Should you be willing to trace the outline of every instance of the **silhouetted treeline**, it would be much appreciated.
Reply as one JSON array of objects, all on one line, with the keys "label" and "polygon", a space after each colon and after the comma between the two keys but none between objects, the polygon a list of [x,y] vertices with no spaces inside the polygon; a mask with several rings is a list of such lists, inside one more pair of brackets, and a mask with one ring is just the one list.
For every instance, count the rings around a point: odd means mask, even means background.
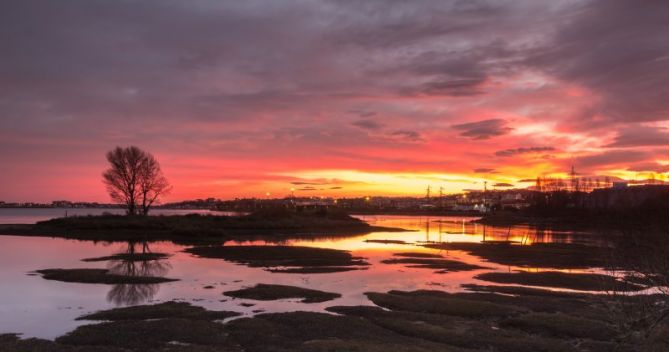
[{"label": "silhouetted treeline", "polygon": [[530,215],[544,217],[581,217],[585,219],[592,217],[609,217],[613,220],[630,220],[641,221],[648,220],[669,222],[667,215],[669,210],[669,186],[661,185],[648,185],[644,186],[637,186],[618,189],[613,188],[601,189],[596,189],[589,193],[576,191],[561,190],[546,192],[534,192],[530,198],[530,205],[525,212]]}]

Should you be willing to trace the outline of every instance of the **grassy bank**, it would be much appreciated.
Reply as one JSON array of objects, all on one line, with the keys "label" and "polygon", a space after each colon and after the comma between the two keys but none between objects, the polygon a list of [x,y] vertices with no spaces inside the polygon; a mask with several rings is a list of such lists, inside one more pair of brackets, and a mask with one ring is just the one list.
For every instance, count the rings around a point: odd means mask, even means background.
[{"label": "grassy bank", "polygon": [[110,215],[60,218],[39,222],[34,225],[9,225],[0,227],[0,235],[28,235],[70,238],[74,239],[107,241],[170,240],[189,243],[206,242],[215,242],[238,239],[242,240],[271,238],[327,236],[341,236],[379,231],[397,231],[401,229],[372,226],[361,220],[337,211],[305,212],[296,212],[285,210],[263,211],[240,216],[190,215],[180,216],[132,216]]}]

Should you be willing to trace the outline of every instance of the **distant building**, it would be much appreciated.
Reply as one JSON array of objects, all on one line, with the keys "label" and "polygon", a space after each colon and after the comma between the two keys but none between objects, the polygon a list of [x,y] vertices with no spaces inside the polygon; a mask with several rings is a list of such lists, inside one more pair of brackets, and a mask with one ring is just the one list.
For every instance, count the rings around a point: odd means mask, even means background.
[{"label": "distant building", "polygon": [[624,189],[628,187],[628,183],[626,182],[621,181],[617,181],[612,183],[612,188],[615,189]]},{"label": "distant building", "polygon": [[329,199],[314,199],[312,200],[299,200],[295,202],[294,206],[297,211],[312,210],[327,210],[330,206],[335,205],[333,201]]},{"label": "distant building", "polygon": [[482,203],[471,203],[469,204],[456,204],[453,208],[454,211],[471,212],[487,213],[490,210],[488,206]]}]

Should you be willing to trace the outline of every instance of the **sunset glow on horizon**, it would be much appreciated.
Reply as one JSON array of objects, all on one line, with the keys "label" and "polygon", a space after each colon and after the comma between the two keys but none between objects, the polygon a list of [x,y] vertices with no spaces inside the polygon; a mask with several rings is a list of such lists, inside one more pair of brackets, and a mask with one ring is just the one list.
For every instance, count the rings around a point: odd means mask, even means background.
[{"label": "sunset glow on horizon", "polygon": [[633,180],[669,178],[669,79],[668,2],[650,1],[632,6],[623,0],[497,1],[340,2],[336,1],[118,1],[95,4],[80,0],[63,2],[8,2],[0,5],[0,24],[8,35],[0,39],[0,202],[60,200],[110,202],[100,176],[106,167],[105,152],[117,146],[135,145],[155,154],[174,189],[163,202],[200,198],[282,197],[291,195],[332,197],[375,196],[424,196],[428,185],[434,193],[457,193],[468,189],[528,187],[537,176],[569,176],[572,166],[580,176]]}]

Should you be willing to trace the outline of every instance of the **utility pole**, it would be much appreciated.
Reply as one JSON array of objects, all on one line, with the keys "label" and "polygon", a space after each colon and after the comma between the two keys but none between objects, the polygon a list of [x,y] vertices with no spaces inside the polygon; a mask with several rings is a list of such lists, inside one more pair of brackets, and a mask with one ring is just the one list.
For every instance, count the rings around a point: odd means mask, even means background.
[{"label": "utility pole", "polygon": [[440,206],[443,210],[444,205],[443,190],[444,190],[442,185],[441,187],[440,185],[439,190],[439,194]]},{"label": "utility pole", "polygon": [[430,193],[431,187],[429,184],[426,191],[426,198],[428,201],[430,197]]},{"label": "utility pole", "polygon": [[487,204],[487,180],[484,180],[483,184],[484,184],[483,202],[483,206],[486,206]]},{"label": "utility pole", "polygon": [[570,179],[571,186],[571,190],[572,192],[576,192],[577,191],[576,182],[576,174],[574,166],[572,164],[571,168]]}]

